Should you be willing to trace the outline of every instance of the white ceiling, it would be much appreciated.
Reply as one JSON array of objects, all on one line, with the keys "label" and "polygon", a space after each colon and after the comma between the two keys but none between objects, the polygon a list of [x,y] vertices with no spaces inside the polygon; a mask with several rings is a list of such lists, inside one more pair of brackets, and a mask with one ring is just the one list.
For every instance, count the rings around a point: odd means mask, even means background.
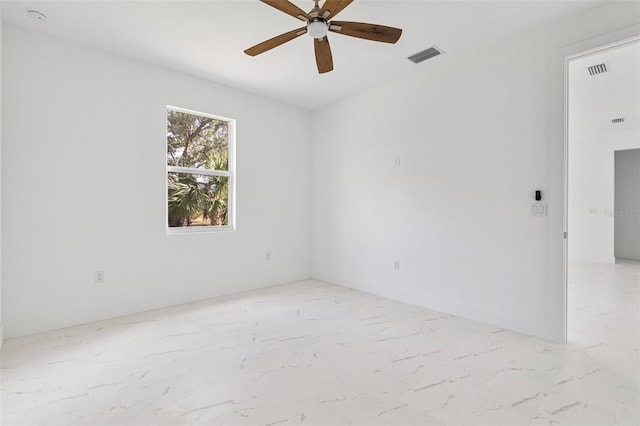
[{"label": "white ceiling", "polygon": [[[631,44],[573,60],[569,66],[570,86],[570,131],[577,135],[637,130],[640,124],[640,42]],[[609,72],[591,76],[586,68],[605,62]],[[611,120],[619,117],[624,118],[624,123],[614,125]]]},{"label": "white ceiling", "polygon": [[[332,33],[329,37],[333,53],[334,71],[321,75],[316,70],[312,39],[308,36],[303,36],[256,57],[250,57],[242,53],[245,49],[269,38],[302,26],[302,22],[256,0],[212,1],[35,1],[2,1],[2,15],[5,22],[178,70],[224,84],[310,109],[316,108],[386,82],[398,79],[430,65],[428,61],[415,66],[407,57],[435,44],[450,55],[457,55],[571,15],[580,13],[606,1],[496,1],[356,0],[337,16],[338,20],[368,22],[402,28],[404,33],[396,45],[372,42]],[[47,15],[46,22],[38,22],[26,16],[27,9],[35,9]],[[307,11],[313,6],[312,0],[293,0],[295,4]]]}]

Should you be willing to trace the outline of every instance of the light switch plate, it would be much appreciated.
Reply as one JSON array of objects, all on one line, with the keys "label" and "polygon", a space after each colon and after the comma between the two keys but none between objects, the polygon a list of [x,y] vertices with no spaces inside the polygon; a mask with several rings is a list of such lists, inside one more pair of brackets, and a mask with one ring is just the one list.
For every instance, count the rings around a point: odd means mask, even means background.
[{"label": "light switch plate", "polygon": [[531,215],[540,217],[541,216],[547,216],[547,204],[545,203],[533,203],[532,206],[531,211]]}]

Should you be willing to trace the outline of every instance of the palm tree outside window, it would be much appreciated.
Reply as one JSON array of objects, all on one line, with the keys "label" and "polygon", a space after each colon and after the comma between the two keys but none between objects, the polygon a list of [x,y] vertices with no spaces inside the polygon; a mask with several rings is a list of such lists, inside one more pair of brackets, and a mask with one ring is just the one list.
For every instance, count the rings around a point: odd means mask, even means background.
[{"label": "palm tree outside window", "polygon": [[182,229],[197,230],[233,230],[233,174],[234,120],[174,107],[167,107],[167,228],[173,231]]}]

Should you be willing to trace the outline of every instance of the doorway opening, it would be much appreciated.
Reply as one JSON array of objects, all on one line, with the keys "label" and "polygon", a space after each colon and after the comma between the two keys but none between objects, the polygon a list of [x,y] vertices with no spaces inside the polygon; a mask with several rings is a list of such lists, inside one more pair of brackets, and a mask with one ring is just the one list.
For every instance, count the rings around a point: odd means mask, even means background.
[{"label": "doorway opening", "polygon": [[567,63],[567,206],[566,216],[568,236],[565,255],[567,276],[567,335],[568,341],[607,345],[600,340],[599,329],[614,329],[625,335],[629,333],[629,342],[638,341],[638,320],[630,326],[622,305],[633,311],[637,308],[628,304],[637,304],[640,280],[640,36],[568,58]]}]

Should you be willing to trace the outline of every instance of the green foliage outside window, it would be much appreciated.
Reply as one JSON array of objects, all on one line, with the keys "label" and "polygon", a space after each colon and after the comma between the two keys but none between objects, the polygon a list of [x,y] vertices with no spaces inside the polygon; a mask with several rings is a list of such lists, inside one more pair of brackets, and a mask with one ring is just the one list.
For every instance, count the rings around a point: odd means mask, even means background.
[{"label": "green foliage outside window", "polygon": [[168,227],[208,226],[225,226],[229,224],[229,176],[215,176],[197,173],[200,171],[229,171],[229,123],[225,121],[172,110],[167,111],[167,165],[198,170],[186,172],[168,171]]}]

